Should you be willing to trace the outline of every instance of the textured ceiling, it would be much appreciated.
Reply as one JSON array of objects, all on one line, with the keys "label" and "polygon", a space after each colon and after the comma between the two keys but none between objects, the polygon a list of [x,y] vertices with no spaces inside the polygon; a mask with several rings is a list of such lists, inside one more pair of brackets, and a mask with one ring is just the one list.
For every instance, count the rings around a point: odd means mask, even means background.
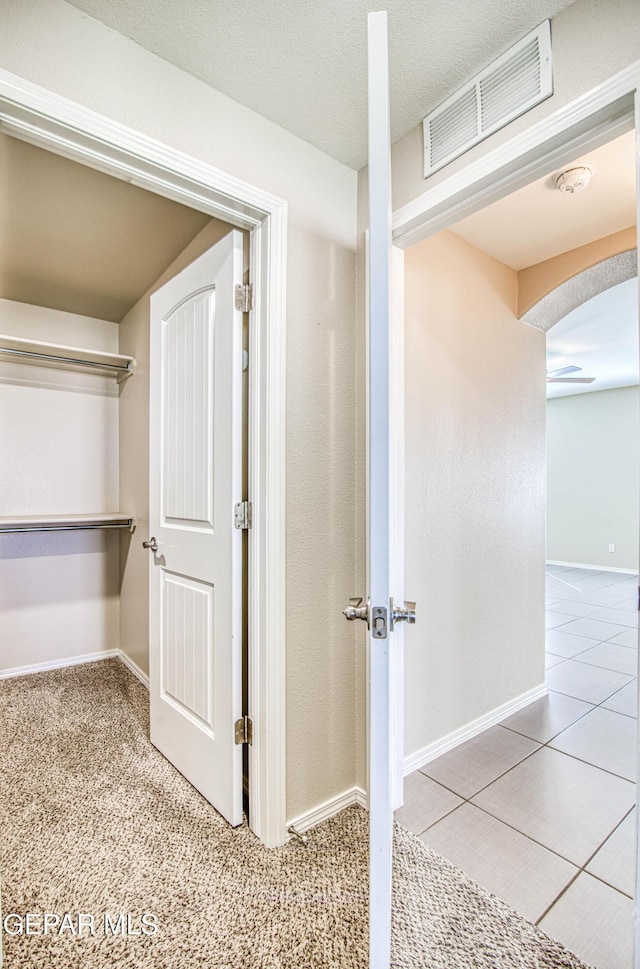
[{"label": "textured ceiling", "polygon": [[64,158],[5,135],[0,136],[0,297],[118,322],[210,220],[209,216]]},{"label": "textured ceiling", "polygon": [[632,278],[597,295],[565,316],[547,333],[547,370],[553,370],[569,365],[580,366],[584,372],[570,376],[593,376],[597,378],[591,385],[547,384],[547,397],[564,396],[638,384],[638,279]]},{"label": "textured ceiling", "polygon": [[635,132],[633,130],[563,167],[590,161],[597,166],[589,186],[578,194],[563,194],[557,190],[553,176],[547,176],[500,200],[456,224],[453,232],[517,271],[634,225],[636,221],[636,197]]},{"label": "textured ceiling", "polygon": [[71,4],[173,64],[256,111],[356,170],[366,163],[366,13],[386,7],[389,17],[391,108],[392,140],[396,140],[421,122],[422,117],[534,27],[571,5],[572,0],[390,0],[383,3],[367,0],[204,0],[70,0]]}]

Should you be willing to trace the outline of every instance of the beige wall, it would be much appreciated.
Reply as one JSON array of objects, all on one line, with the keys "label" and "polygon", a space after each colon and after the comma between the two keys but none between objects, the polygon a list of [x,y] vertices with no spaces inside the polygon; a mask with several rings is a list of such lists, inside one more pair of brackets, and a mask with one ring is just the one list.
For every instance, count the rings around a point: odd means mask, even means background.
[{"label": "beige wall", "polygon": [[339,608],[354,591],[355,559],[355,321],[356,174],[267,120],[165,62],[59,0],[0,0],[0,66],[288,200],[288,261],[286,425],[287,697],[287,813],[292,818],[347,790],[355,784],[355,630],[343,618]]},{"label": "beige wall", "polygon": [[[0,504],[2,515],[79,514],[118,511],[118,389],[114,378],[4,360],[0,364]],[[0,535],[0,671],[102,652],[119,646],[118,539],[113,532],[89,531]],[[117,324],[0,299],[0,332],[18,337],[113,352],[118,350]]]},{"label": "beige wall", "polygon": [[517,273],[449,232],[443,232],[406,252],[405,311],[406,595],[418,602],[419,622],[406,630],[406,755],[410,755],[544,682],[544,400],[545,334],[516,320]]},{"label": "beige wall", "polygon": [[551,21],[554,95],[504,127],[426,180],[423,174],[423,137],[421,124],[395,143],[392,150],[393,202],[394,209],[400,207],[469,164],[574,100],[640,58],[640,5],[634,0],[577,0]]},{"label": "beige wall", "polygon": [[[554,398],[547,401],[547,557],[551,560],[604,567],[638,570],[639,493],[638,454],[639,422],[639,394],[637,386]],[[611,543],[617,548],[613,554],[607,550]]]},{"label": "beige wall", "polygon": [[636,248],[636,227],[631,227],[564,253],[524,269],[518,272],[518,317],[520,318],[544,297],[564,282],[581,272],[613,256]]},{"label": "beige wall", "polygon": [[[394,211],[458,171],[590,90],[640,58],[640,6],[636,0],[578,0],[551,21],[554,74],[554,94],[544,102],[509,124],[426,180],[423,175],[423,133],[421,123],[393,145],[391,154],[392,202]],[[364,352],[365,314],[364,231],[368,224],[367,167],[358,173],[358,340],[359,355]],[[364,370],[360,367],[357,386],[359,434],[357,441],[357,483],[358,535],[364,534],[364,509],[366,505],[364,436],[365,386]],[[360,784],[365,782],[366,695],[364,645],[362,639],[357,655],[358,766],[357,773]],[[358,590],[364,588],[365,562],[365,546],[360,542],[356,565]],[[407,587],[407,596],[413,597],[411,588]],[[425,112],[432,106],[425,104]]]}]

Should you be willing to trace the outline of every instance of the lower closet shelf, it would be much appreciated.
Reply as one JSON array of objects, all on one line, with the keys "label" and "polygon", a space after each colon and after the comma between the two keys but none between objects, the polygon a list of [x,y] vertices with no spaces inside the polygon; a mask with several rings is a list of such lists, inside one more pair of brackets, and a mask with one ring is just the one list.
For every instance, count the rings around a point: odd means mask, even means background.
[{"label": "lower closet shelf", "polygon": [[133,532],[135,525],[135,519],[132,515],[108,513],[108,514],[25,516],[18,516],[14,517],[0,516],[0,534],[9,533],[59,531],[68,531],[92,529],[115,529],[126,528]]}]

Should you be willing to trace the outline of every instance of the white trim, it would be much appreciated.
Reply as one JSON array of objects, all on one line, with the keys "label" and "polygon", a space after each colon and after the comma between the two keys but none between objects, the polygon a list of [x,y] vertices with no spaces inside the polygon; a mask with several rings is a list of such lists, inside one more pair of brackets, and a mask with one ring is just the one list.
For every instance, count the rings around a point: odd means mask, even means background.
[{"label": "white trim", "polygon": [[[369,596],[372,610],[390,607],[390,454],[389,450],[390,390],[389,346],[390,342],[390,277],[391,231],[389,84],[387,14],[383,11],[368,14],[368,102],[369,264],[368,278],[369,300],[369,465]],[[368,753],[369,831],[369,969],[388,969],[391,956],[391,919],[393,812],[391,698],[394,635],[389,629],[383,638],[376,638],[374,620],[367,635],[369,662]]]},{"label": "white trim", "polygon": [[357,804],[365,808],[367,807],[367,798],[365,792],[360,787],[354,787],[324,802],[287,823],[287,827],[292,826],[299,832],[304,832],[327,820],[351,805]]},{"label": "white trim", "polygon": [[411,773],[468,740],[478,735],[487,729],[499,723],[507,717],[518,712],[530,704],[546,696],[548,691],[546,685],[542,684],[511,700],[494,709],[488,713],[415,752],[404,759],[404,776]]},{"label": "white trim", "polygon": [[115,658],[120,660],[138,679],[145,687],[149,690],[149,678],[138,665],[119,648],[70,657],[17,667],[6,670],[0,670],[0,680],[43,672],[50,670],[66,668],[107,659]]},{"label": "white trim", "polygon": [[636,61],[616,75],[497,147],[442,181],[396,211],[393,216],[393,237],[395,245],[406,248],[482,208],[569,160],[581,151],[588,151],[633,127],[633,94],[640,85],[640,61]]},{"label": "white trim", "polygon": [[104,651],[42,662],[4,670],[0,670],[0,680],[43,672],[70,667],[112,658],[122,658],[120,649],[110,649]]},{"label": "white trim", "polygon": [[251,231],[255,302],[250,377],[250,498],[254,511],[254,528],[250,531],[249,579],[253,586],[249,604],[249,712],[254,724],[254,741],[248,752],[251,789],[250,827],[267,846],[282,845],[286,839],[285,702],[284,656],[285,646],[284,490],[286,242],[287,202],[211,166],[5,71],[0,69],[0,130]]},{"label": "white trim", "polygon": [[116,653],[121,662],[131,671],[148,691],[150,687],[150,682],[148,674],[145,674],[141,668],[125,653],[119,648]]},{"label": "white trim", "polygon": [[606,566],[581,563],[568,562],[556,560],[547,560],[546,565],[553,565],[590,570],[619,573],[633,575],[638,575],[638,570],[610,567]]},{"label": "white trim", "polygon": [[[390,325],[389,358],[390,384],[389,392],[390,410],[389,437],[390,473],[389,477],[390,533],[390,589],[396,603],[405,603],[405,458],[404,454],[405,432],[404,342],[405,330],[404,270],[404,252],[397,247],[392,247],[390,265]],[[394,627],[392,660],[390,666],[391,715],[392,799],[394,810],[401,806],[404,800],[402,763],[404,754],[405,692],[405,623],[399,623]]]}]

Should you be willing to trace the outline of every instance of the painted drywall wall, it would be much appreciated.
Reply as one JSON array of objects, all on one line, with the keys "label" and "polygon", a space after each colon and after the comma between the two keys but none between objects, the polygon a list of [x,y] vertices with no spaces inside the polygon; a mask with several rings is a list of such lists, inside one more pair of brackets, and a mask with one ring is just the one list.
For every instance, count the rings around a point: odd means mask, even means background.
[{"label": "painted drywall wall", "polygon": [[544,394],[545,334],[516,320],[517,272],[446,231],[405,252],[405,512],[405,587],[407,597],[418,602],[419,622],[405,631],[405,753],[411,755],[507,702],[544,683]]},{"label": "painted drywall wall", "polygon": [[[268,121],[58,0],[1,0],[0,66],[288,200],[288,249],[286,425],[287,699],[287,813],[294,818],[353,787],[355,779],[355,632],[339,612],[355,586],[355,470],[356,394],[353,362],[356,348],[355,323],[356,173]],[[321,618],[322,634],[313,633],[311,623]]]},{"label": "painted drywall wall", "polygon": [[[421,124],[393,145],[391,154],[392,202],[394,211],[492,150],[579,97],[639,59],[640,43],[640,7],[635,0],[577,0],[551,21],[554,80],[554,94],[529,112],[504,127],[426,180],[423,171],[423,133]],[[367,167],[358,172],[358,359],[364,353],[365,316],[364,231],[368,224]],[[359,368],[357,389],[359,434],[356,447],[358,528],[363,532],[366,500],[365,451],[365,369]],[[357,695],[356,699],[358,744],[357,778],[361,785],[365,783],[366,693],[365,659],[363,638],[360,632],[361,644],[357,654]],[[356,589],[364,589],[366,569],[365,546],[362,542],[358,548]],[[425,113],[432,105],[425,105]]]},{"label": "painted drywall wall", "polygon": [[[639,392],[636,386],[548,399],[547,405],[547,556],[548,560],[585,564],[605,568],[638,569],[639,499]],[[610,543],[615,545],[615,553],[608,552]]]},{"label": "painted drywall wall", "polygon": [[522,317],[543,298],[564,282],[598,263],[611,257],[636,248],[637,234],[635,227],[631,227],[531,266],[519,271],[518,276],[518,318]]},{"label": "painted drywall wall", "polygon": [[393,145],[392,152],[393,202],[394,209],[407,203],[469,164],[569,103],[639,59],[640,43],[640,5],[634,0],[578,0],[551,20],[554,94],[519,118],[504,127],[426,180],[423,171],[423,133],[421,124]]},{"label": "painted drywall wall", "polygon": [[121,321],[119,328],[119,351],[136,357],[135,379],[129,379],[122,390],[120,400],[120,507],[135,509],[137,525],[135,535],[125,534],[120,537],[120,648],[146,676],[149,671],[149,552],[142,547],[142,542],[149,537],[149,491],[150,299],[150,295],[228,233],[231,227],[215,219],[211,220]]},{"label": "painted drywall wall", "polygon": [[[118,408],[117,385],[114,378],[4,360],[0,364],[0,515],[75,514],[118,511]],[[118,538],[113,532],[88,531],[79,533],[17,534],[0,536],[0,672],[119,647]],[[118,350],[117,324],[0,299],[0,332],[13,336],[113,352]]]}]

